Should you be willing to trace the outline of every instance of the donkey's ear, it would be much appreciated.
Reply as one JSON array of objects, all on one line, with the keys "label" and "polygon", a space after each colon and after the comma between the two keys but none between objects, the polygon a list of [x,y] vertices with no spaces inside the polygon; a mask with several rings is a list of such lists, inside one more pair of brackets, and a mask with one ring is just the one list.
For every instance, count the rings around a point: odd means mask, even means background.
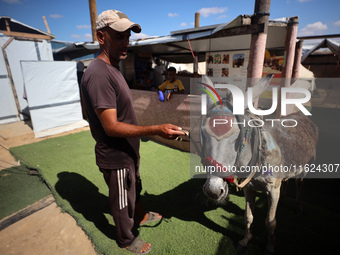
[{"label": "donkey's ear", "polygon": [[[252,96],[253,100],[254,100],[260,96],[267,88],[269,86],[270,82],[274,75],[275,74],[267,74],[267,75],[261,78],[252,88]],[[249,93],[245,93],[246,95]]]},{"label": "donkey's ear", "polygon": [[[202,84],[204,84],[208,85],[214,89],[215,89],[215,86],[212,81],[208,76],[204,75],[202,75]],[[210,96],[206,97],[208,98],[208,106],[210,106],[216,103],[214,101]],[[215,96],[213,93],[212,95],[215,97]],[[215,99],[216,101],[216,98]]]}]

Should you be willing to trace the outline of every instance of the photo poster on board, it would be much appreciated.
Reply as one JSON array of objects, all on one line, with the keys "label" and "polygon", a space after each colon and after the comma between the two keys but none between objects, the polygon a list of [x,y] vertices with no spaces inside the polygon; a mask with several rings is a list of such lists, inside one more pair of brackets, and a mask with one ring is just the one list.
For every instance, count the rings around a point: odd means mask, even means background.
[{"label": "photo poster on board", "polygon": [[265,52],[263,68],[262,76],[264,76],[268,74],[274,74],[274,75],[270,83],[270,85],[267,89],[261,96],[261,98],[265,98],[270,99],[272,98],[272,87],[280,87],[281,85],[281,79],[282,69],[284,65],[284,49],[266,49]]},{"label": "photo poster on board", "polygon": [[213,81],[221,83],[230,84],[237,86],[243,90],[246,88],[247,68],[249,59],[249,50],[244,51],[232,51],[214,52],[210,52],[206,54],[206,75],[210,77]]},{"label": "photo poster on board", "polygon": [[273,73],[274,75],[273,79],[280,79],[281,77],[282,69],[284,65],[284,50],[282,49],[274,49],[276,50],[270,49],[266,49],[265,52],[264,62],[263,69],[263,76],[264,76],[270,73]]},{"label": "photo poster on board", "polygon": [[233,77],[234,78],[247,78],[247,68],[249,57],[249,51],[225,51],[223,52],[211,52],[206,54],[206,65],[207,69],[206,72],[207,76],[215,78]]}]

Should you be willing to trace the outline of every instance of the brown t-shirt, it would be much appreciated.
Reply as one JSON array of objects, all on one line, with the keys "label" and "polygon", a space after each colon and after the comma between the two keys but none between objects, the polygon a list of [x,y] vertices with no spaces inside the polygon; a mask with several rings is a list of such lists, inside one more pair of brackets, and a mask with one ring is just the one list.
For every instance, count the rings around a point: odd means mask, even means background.
[{"label": "brown t-shirt", "polygon": [[127,138],[111,137],[106,134],[95,112],[95,109],[117,109],[117,121],[134,125],[138,124],[136,115],[133,107],[130,89],[120,71],[116,68],[100,59],[96,58],[90,64],[84,73],[81,84],[82,95],[85,103],[86,111],[89,122],[92,135],[96,142],[95,151],[97,164],[100,168],[109,169],[117,169],[125,167],[130,163],[139,159],[139,137]]}]

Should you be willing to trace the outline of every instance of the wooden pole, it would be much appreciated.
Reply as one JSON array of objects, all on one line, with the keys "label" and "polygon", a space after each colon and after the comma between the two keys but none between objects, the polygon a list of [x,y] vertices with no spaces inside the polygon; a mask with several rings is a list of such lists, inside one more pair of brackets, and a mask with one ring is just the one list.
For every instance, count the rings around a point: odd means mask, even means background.
[{"label": "wooden pole", "polygon": [[292,74],[292,78],[294,79],[298,79],[299,77],[299,72],[301,60],[302,54],[302,50],[303,42],[304,41],[300,40],[296,43],[295,55],[293,69]]},{"label": "wooden pole", "polygon": [[197,12],[195,14],[195,28],[198,28],[200,25],[200,14],[201,13]]},{"label": "wooden pole", "polygon": [[340,63],[340,46],[339,48],[337,58],[337,64],[335,68],[333,77],[335,78],[337,75],[338,70]]},{"label": "wooden pole", "polygon": [[96,36],[96,32],[95,25],[97,17],[97,13],[96,0],[89,0],[89,4],[90,14],[91,22],[92,38],[92,42],[95,42],[97,40]]},{"label": "wooden pole", "polygon": [[[270,6],[271,0],[256,0],[255,3],[254,14],[252,20],[252,25],[257,25],[264,24],[264,29],[263,33],[253,34],[251,35],[251,39],[249,61],[247,71],[247,76],[248,80],[247,83],[247,87],[254,86],[255,84],[255,78],[260,78],[262,77],[264,57],[265,53],[266,43],[267,37],[268,25]],[[257,108],[258,99],[254,103],[254,107]]]},{"label": "wooden pole", "polygon": [[8,19],[5,19],[6,29],[7,32],[11,32],[9,23]]},{"label": "wooden pole", "polygon": [[43,16],[43,19],[48,33],[51,34],[50,28],[49,27],[45,16]]},{"label": "wooden pole", "polygon": [[194,76],[198,74],[198,53],[193,53],[195,54],[195,58],[193,60],[193,72]]}]

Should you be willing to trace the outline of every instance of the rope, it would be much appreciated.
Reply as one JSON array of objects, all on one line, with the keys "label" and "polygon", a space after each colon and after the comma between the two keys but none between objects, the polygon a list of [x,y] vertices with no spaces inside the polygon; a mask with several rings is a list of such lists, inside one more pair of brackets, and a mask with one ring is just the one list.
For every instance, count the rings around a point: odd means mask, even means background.
[{"label": "rope", "polygon": [[194,60],[196,61],[194,53],[192,49],[191,44],[189,38],[189,34],[188,36],[188,42],[192,55]]},{"label": "rope", "polygon": [[[261,159],[261,155],[262,141],[261,131],[257,130],[258,129],[253,129],[255,133],[255,139],[253,149],[253,155],[248,165],[258,164],[259,163]],[[240,184],[239,184],[236,182],[234,182],[235,184],[238,188],[242,188],[249,183],[256,173],[256,171],[252,171],[248,177]],[[261,118],[257,115],[254,114],[248,110],[247,111],[249,115],[254,121],[257,126],[259,126],[263,123],[258,122]],[[254,155],[254,151],[259,151],[256,149],[260,149],[260,153]]]},{"label": "rope", "polygon": [[191,52],[193,57],[194,63],[197,64],[197,68],[200,73],[201,73],[200,69],[199,71],[198,60],[196,62],[196,58],[194,53],[190,42],[189,35],[188,36],[188,40],[187,38],[190,49]]}]

